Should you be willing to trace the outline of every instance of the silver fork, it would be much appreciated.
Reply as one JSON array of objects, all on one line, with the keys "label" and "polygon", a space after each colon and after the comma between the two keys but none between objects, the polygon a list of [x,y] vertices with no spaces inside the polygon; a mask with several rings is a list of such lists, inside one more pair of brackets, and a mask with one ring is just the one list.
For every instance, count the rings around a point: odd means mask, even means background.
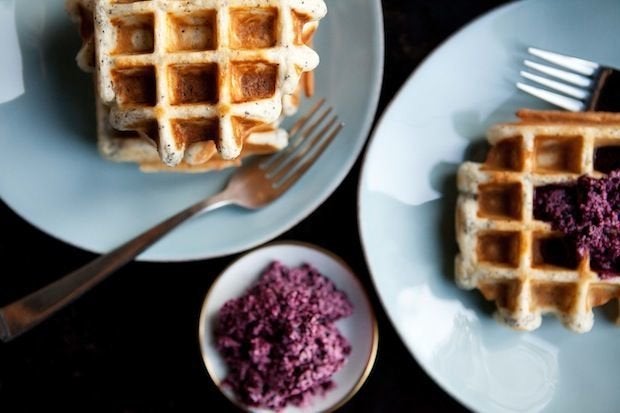
[{"label": "silver fork", "polygon": [[517,82],[517,86],[520,90],[560,107],[570,111],[620,111],[620,71],[611,67],[603,66],[598,63],[575,57],[535,48],[530,46],[527,50],[530,55],[547,62],[551,63],[556,66],[547,65],[528,59],[524,60],[524,65],[528,68],[539,74],[524,70],[520,71],[522,77],[546,88],[540,88],[521,82]]},{"label": "silver fork", "polygon": [[8,341],[29,330],[77,298],[120,268],[131,261],[138,255],[175,228],[192,217],[232,204],[252,210],[258,209],[277,199],[297,182],[319,157],[343,127],[336,116],[332,116],[332,107],[324,108],[325,99],[321,99],[294,124],[289,132],[291,139],[287,147],[274,155],[267,155],[255,158],[244,164],[234,173],[224,190],[183,210],[112,251],[95,259],[91,262],[33,293],[0,309],[0,341]]}]

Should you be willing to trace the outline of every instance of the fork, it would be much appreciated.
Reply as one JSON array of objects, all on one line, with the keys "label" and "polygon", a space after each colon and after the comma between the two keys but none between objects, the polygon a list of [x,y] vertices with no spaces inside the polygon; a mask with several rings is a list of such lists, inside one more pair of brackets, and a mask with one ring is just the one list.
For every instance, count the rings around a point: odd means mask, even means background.
[{"label": "fork", "polygon": [[82,267],[68,274],[54,282],[0,309],[0,340],[7,342],[32,328],[95,286],[175,228],[192,217],[232,204],[251,210],[255,210],[267,205],[282,195],[297,182],[319,157],[344,126],[332,112],[332,107],[324,108],[325,100],[321,99],[304,115],[299,118],[288,132],[291,138],[287,147],[276,154],[257,157],[242,165],[232,176],[222,191],[195,204],[181,211],[112,251],[99,257]]},{"label": "fork", "polygon": [[530,69],[548,76],[544,77],[532,72],[523,70],[520,73],[523,78],[559,93],[520,82],[516,84],[519,89],[548,102],[570,111],[620,111],[620,72],[615,68],[603,66],[598,63],[583,59],[536,48],[530,46],[527,50],[529,54],[550,63],[556,66],[545,65],[528,59],[524,60],[524,65]]}]

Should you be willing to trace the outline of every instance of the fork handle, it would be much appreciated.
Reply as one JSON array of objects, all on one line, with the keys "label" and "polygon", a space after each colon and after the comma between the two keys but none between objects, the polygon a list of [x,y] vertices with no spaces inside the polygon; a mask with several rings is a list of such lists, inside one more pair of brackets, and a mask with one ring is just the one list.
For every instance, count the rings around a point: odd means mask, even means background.
[{"label": "fork handle", "polygon": [[57,311],[76,299],[130,261],[180,224],[197,215],[230,204],[223,192],[189,207],[160,223],[110,252],[95,259],[89,263],[42,288],[0,309],[0,340],[7,342],[32,328],[49,317]]}]

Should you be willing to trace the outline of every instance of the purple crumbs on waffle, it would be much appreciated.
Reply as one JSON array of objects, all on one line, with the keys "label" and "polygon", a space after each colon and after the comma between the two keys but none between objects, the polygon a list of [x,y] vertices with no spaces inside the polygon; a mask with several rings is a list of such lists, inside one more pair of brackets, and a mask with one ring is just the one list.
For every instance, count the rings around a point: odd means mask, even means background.
[{"label": "purple crumbs on waffle", "polygon": [[561,231],[569,237],[576,245],[576,253],[580,258],[589,255],[591,268],[599,273],[600,278],[604,279],[619,276],[620,269],[620,171],[616,170],[611,172],[607,177],[597,179],[586,176],[580,177],[574,185],[547,185],[536,189],[534,199],[534,218],[550,222],[553,229]]},{"label": "purple crumbs on waffle", "polygon": [[224,383],[233,390],[241,402],[249,406],[280,410],[290,403],[296,406],[307,406],[312,395],[321,395],[334,386],[332,375],[342,367],[351,351],[351,345],[335,326],[334,321],[352,315],[353,307],[345,293],[338,290],[333,283],[308,264],[295,268],[289,268],[276,261],[271,264],[256,283],[243,296],[226,302],[219,312],[215,334],[217,347],[227,364],[229,371]]}]

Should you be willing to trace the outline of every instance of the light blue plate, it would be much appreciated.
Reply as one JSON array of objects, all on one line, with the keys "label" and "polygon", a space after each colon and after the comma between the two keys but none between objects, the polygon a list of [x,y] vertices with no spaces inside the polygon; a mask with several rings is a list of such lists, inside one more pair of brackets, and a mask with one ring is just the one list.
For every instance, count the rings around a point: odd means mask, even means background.
[{"label": "light blue plate", "polygon": [[533,333],[518,333],[498,324],[492,317],[493,306],[483,302],[478,291],[460,291],[453,282],[453,262],[456,251],[454,236],[455,172],[459,163],[469,156],[490,124],[514,119],[514,111],[520,107],[547,107],[514,87],[527,44],[542,47],[620,66],[620,0],[534,0],[507,5],[475,21],[444,44],[410,78],[382,118],[366,154],[359,192],[359,219],[364,248],[376,287],[386,310],[409,350],[423,368],[448,392],[471,409],[486,412],[514,412],[537,411],[564,412],[610,412],[620,410],[620,330],[603,311],[596,311],[594,328],[590,333],[579,335],[566,330],[556,318],[546,317],[541,328]]},{"label": "light blue plate", "polygon": [[[96,252],[108,251],[172,214],[222,187],[231,171],[190,176],[174,174],[143,174],[133,165],[114,164],[100,159],[95,146],[94,98],[90,76],[79,71],[73,61],[80,43],[76,29],[65,13],[61,0],[46,1],[0,0],[0,49],[2,56],[0,67],[0,145],[3,155],[0,164],[0,197],[23,218],[49,234],[71,244]],[[210,213],[183,226],[140,256],[141,260],[172,261],[198,259],[226,255],[252,247],[277,236],[307,216],[331,194],[349,171],[362,148],[376,110],[383,69],[383,32],[380,0],[328,0],[329,14],[322,22],[315,41],[321,58],[316,81],[316,96],[325,97],[347,125],[321,159],[298,184],[282,198],[260,212],[250,212],[230,207]]]}]

